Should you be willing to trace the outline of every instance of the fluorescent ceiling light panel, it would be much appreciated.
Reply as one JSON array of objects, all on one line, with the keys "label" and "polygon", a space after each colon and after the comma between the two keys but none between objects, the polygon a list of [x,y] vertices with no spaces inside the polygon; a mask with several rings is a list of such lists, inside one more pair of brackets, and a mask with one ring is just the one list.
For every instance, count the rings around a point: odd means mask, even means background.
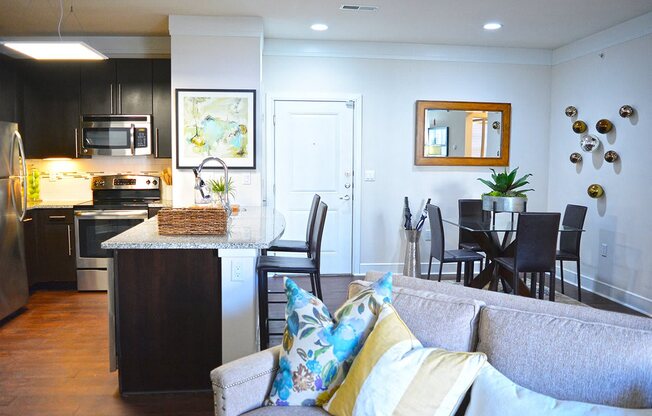
[{"label": "fluorescent ceiling light panel", "polygon": [[109,58],[83,42],[47,41],[38,42],[34,41],[26,42],[4,42],[5,46],[30,57],[39,60],[100,60]]},{"label": "fluorescent ceiling light panel", "polygon": [[311,24],[311,29],[315,31],[324,31],[328,29],[328,27],[326,24],[316,23],[312,25]]},{"label": "fluorescent ceiling light panel", "polygon": [[502,26],[502,24],[500,23],[494,22],[491,22],[484,24],[483,28],[486,30],[496,30],[501,28]]}]

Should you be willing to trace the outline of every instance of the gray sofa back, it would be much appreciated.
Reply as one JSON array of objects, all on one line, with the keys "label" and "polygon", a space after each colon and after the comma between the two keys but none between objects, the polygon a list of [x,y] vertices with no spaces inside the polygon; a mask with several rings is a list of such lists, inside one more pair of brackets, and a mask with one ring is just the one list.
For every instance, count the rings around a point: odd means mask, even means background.
[{"label": "gray sofa back", "polygon": [[[562,304],[468,288],[461,286],[394,275],[394,302],[396,309],[415,335],[424,345],[456,350],[475,350],[485,352],[491,364],[515,382],[527,388],[560,399],[581,401],[629,408],[652,408],[652,319],[598,310],[590,307]],[[363,281],[351,282],[349,296],[381,277],[382,273],[369,272]]]}]

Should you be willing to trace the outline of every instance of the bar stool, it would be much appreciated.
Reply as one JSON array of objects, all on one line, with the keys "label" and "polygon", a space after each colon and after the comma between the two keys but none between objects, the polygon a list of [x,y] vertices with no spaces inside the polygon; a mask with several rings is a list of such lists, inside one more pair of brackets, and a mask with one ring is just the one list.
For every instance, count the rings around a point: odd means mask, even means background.
[{"label": "bar stool", "polygon": [[274,242],[266,251],[282,252],[303,253],[310,255],[310,246],[311,236],[317,213],[317,209],[321,199],[319,194],[314,194],[306,228],[306,237],[305,241],[295,240],[279,240]]},{"label": "bar stool", "polygon": [[262,256],[258,257],[256,266],[258,278],[258,301],[260,336],[260,346],[261,350],[268,348],[270,335],[284,335],[280,333],[269,333],[269,321],[285,321],[285,319],[277,318],[269,318],[268,304],[277,304],[286,303],[286,301],[269,301],[269,294],[282,294],[286,292],[272,292],[268,291],[267,273],[294,273],[309,274],[312,288],[312,293],[323,301],[320,280],[320,258],[321,244],[326,216],[328,208],[325,203],[320,202],[316,211],[316,216],[311,233],[309,258],[303,258],[276,256]]}]

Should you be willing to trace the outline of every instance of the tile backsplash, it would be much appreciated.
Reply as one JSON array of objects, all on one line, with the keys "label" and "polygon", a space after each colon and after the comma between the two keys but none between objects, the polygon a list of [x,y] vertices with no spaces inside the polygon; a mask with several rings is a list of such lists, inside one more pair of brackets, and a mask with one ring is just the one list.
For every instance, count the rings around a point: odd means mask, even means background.
[{"label": "tile backsplash", "polygon": [[160,175],[161,171],[167,167],[171,167],[171,159],[158,159],[151,157],[95,157],[91,159],[58,160],[32,159],[27,160],[28,171],[32,168],[38,169],[41,174],[40,185],[40,199],[46,201],[83,201],[91,199],[90,180],[94,175],[115,174],[139,174]]}]

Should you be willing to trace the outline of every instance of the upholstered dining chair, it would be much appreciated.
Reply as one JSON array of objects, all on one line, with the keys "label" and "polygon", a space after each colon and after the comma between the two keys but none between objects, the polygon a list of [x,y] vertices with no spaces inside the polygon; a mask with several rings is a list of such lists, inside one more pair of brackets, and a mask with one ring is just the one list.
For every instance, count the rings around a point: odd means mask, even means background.
[{"label": "upholstered dining chair", "polygon": [[286,292],[269,292],[268,287],[267,273],[288,273],[309,274],[312,288],[311,293],[323,300],[320,277],[321,244],[328,207],[325,203],[319,202],[309,244],[310,249],[309,258],[277,256],[259,256],[257,260],[258,289],[260,340],[260,346],[261,350],[268,348],[270,335],[284,335],[280,333],[269,333],[269,321],[286,321],[282,318],[269,318],[269,304],[286,303],[286,301],[269,301],[269,294],[282,294]]},{"label": "upholstered dining chair", "polygon": [[[460,199],[458,202],[458,214],[459,218],[476,218],[480,221],[485,217],[486,213],[482,208],[482,199]],[[471,232],[460,227],[458,237],[458,248],[470,250],[480,253],[484,251],[476,241]],[[458,263],[458,274],[460,273],[461,263]],[[480,268],[483,269],[483,261],[481,261]]]},{"label": "upholstered dining chair", "polygon": [[511,283],[513,295],[518,293],[518,283],[521,273],[533,273],[531,281],[531,296],[534,297],[536,290],[536,281],[535,274],[538,274],[539,286],[539,298],[543,300],[544,292],[545,272],[550,274],[550,288],[549,299],[554,302],[555,284],[555,271],[557,238],[559,231],[560,213],[521,213],[518,218],[515,246],[515,257],[499,257],[495,259],[496,265],[494,269],[494,279],[497,279],[501,268],[505,268],[513,273],[513,279]]},{"label": "upholstered dining chair", "polygon": [[306,230],[306,237],[305,241],[301,240],[283,240],[283,239],[275,241],[266,251],[279,252],[305,253],[310,256],[310,248],[311,234],[313,230],[319,204],[321,200],[320,194],[314,194],[309,214]]},{"label": "upholstered dining chair", "polygon": [[[443,225],[440,208],[429,203],[426,207],[428,214],[431,232],[431,250],[429,258],[429,262],[427,278],[430,279],[433,257],[439,261],[438,281],[441,281],[443,263],[458,263],[458,265],[464,264],[464,285],[469,285],[473,270],[474,261],[481,261],[485,258],[476,252],[471,250],[462,249],[452,250],[445,250],[445,241]],[[460,281],[459,267],[456,280]]]},{"label": "upholstered dining chair", "polygon": [[[556,253],[556,258],[560,263],[561,293],[564,294],[564,272],[563,261],[576,261],[578,299],[581,303],[581,292],[580,245],[582,232],[565,231],[560,233],[559,240],[559,249]],[[562,221],[562,225],[578,229],[583,229],[585,219],[587,211],[587,207],[583,206],[567,204]]]}]

